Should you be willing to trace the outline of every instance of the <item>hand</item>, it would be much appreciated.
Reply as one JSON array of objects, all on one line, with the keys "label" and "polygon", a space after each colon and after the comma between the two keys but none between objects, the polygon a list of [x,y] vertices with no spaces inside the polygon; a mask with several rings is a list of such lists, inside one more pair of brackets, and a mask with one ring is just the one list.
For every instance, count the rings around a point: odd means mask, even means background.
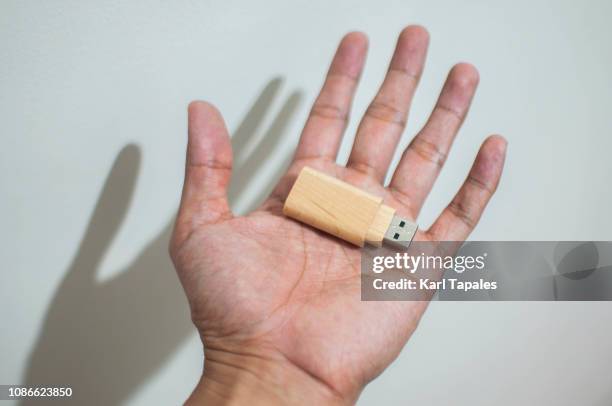
[{"label": "hand", "polygon": [[[283,216],[282,205],[301,167],[308,165],[380,196],[402,216],[415,220],[442,166],[467,111],[479,79],[476,69],[467,63],[453,66],[429,119],[404,152],[387,188],[382,183],[406,122],[408,110],[424,64],[428,42],[426,30],[412,25],[401,32],[385,80],[361,121],[347,166],[335,164],[336,156],[348,119],[350,106],[365,59],[367,40],[362,33],[350,33],[342,39],[324,84],[307,121],[291,166],[263,206],[241,218],[231,214],[226,195],[232,169],[232,154],[229,136],[219,111],[205,102],[193,102],[189,107],[189,135],[184,189],[170,249],[171,254],[191,307],[192,318],[204,344],[205,364],[203,377],[190,400],[197,401],[266,403],[354,403],[363,387],[395,359],[414,330],[428,303],[424,302],[360,302],[360,249]],[[467,179],[450,204],[428,230],[417,233],[416,240],[463,241],[477,223],[501,176],[507,142],[497,135],[484,140]]]}]

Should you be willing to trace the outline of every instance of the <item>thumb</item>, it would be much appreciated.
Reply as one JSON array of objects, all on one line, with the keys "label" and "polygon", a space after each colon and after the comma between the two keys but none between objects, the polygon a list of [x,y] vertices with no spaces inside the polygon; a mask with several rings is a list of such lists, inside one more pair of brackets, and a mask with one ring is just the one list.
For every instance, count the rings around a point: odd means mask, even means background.
[{"label": "thumb", "polygon": [[175,226],[174,239],[179,244],[196,229],[203,225],[215,223],[232,217],[227,198],[227,191],[232,169],[232,152],[230,138],[221,114],[214,106],[205,102],[197,101],[190,103],[188,110],[188,140],[186,161],[185,178],[179,211]]}]

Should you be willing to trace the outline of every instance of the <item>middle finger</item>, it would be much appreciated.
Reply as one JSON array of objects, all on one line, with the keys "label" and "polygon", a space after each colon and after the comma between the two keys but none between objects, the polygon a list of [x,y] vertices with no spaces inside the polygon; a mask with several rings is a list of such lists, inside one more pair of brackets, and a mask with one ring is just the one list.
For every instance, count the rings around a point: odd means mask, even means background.
[{"label": "middle finger", "polygon": [[347,166],[368,174],[381,182],[383,181],[397,144],[404,129],[410,105],[424,66],[429,39],[429,35],[425,29],[419,26],[409,26],[403,30],[398,39],[395,51],[386,76],[378,92],[366,112],[358,128],[354,144],[348,161]]}]

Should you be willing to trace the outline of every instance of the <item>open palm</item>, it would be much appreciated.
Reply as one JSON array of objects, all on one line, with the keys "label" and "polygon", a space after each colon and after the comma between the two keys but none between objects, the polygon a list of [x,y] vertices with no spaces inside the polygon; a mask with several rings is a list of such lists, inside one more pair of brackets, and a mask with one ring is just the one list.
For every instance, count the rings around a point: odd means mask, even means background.
[{"label": "open palm", "polygon": [[[316,100],[304,129],[292,164],[271,195],[260,208],[243,217],[234,217],[229,209],[226,194],[231,174],[232,156],[229,136],[219,112],[206,102],[193,102],[189,109],[189,137],[184,190],[170,250],[191,307],[192,317],[204,343],[206,362],[203,382],[209,377],[218,392],[226,384],[233,369],[252,376],[247,380],[266,382],[287,389],[278,398],[300,401],[306,398],[290,391],[290,380],[298,378],[319,392],[319,400],[353,403],[365,384],[378,375],[397,355],[414,330],[426,306],[426,302],[360,302],[360,249],[283,216],[282,205],[299,171],[306,165],[327,173],[379,196],[402,216],[415,219],[439,172],[468,108],[478,82],[478,72],[469,64],[459,64],[452,68],[429,120],[404,152],[388,186],[383,184],[391,159],[404,128],[410,103],[423,68],[428,42],[427,32],[422,27],[410,26],[401,33],[384,82],[360,123],[347,166],[336,165],[336,155],[348,120],[350,105],[365,59],[367,40],[362,33],[350,33],[341,41],[320,94]],[[498,183],[502,170],[506,144],[502,137],[492,136],[483,143],[464,185],[429,230],[417,232],[416,240],[464,240],[474,227]]]}]

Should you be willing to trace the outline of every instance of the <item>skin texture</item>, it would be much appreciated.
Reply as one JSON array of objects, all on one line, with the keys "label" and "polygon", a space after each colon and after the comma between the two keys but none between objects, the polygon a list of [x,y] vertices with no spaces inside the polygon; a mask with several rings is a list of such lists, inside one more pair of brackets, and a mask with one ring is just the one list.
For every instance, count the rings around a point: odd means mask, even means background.
[{"label": "skin texture", "polygon": [[[360,249],[283,216],[282,205],[301,167],[308,165],[380,196],[401,215],[415,220],[443,165],[454,138],[468,110],[478,82],[476,68],[463,62],[452,67],[429,119],[404,152],[388,186],[382,184],[407,119],[408,111],[424,65],[429,39],[426,29],[413,25],[402,30],[385,79],[359,125],[347,166],[337,165],[336,156],[348,119],[351,102],[365,61],[367,38],[361,33],[348,33],[341,41],[321,91],[306,123],[292,164],[264,205],[244,217],[234,217],[227,203],[227,190],[233,162],[229,136],[220,113],[207,102],[192,102],[189,107],[189,133],[185,181],[181,204],[169,250],[189,301],[194,323],[204,343],[205,365],[203,377],[187,403],[312,404],[354,404],[364,386],[383,371],[395,359],[415,329],[428,302],[360,302]],[[429,229],[417,232],[416,240],[463,241],[475,226],[500,180],[507,142],[500,136],[490,136],[484,141],[463,186]]]}]

